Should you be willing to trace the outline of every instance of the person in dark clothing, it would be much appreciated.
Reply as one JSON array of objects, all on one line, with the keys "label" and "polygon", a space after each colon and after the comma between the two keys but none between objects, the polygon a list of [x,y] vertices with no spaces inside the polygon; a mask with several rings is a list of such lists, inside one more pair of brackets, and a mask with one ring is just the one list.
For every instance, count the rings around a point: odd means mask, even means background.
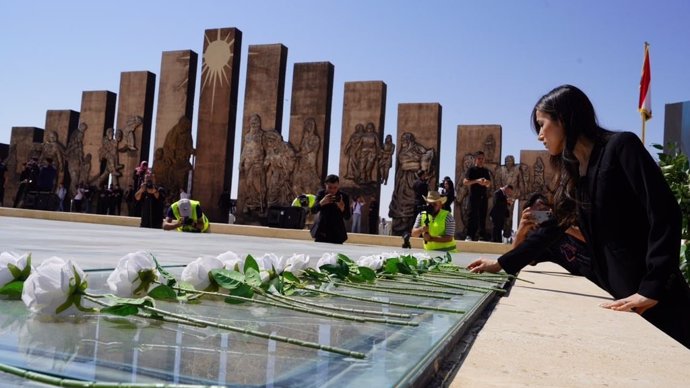
[{"label": "person in dark clothing", "polygon": [[141,218],[140,227],[159,229],[162,228],[163,220],[165,198],[153,182],[150,175],[149,175],[142,184],[139,189],[135,194],[135,201],[139,204],[141,211]]},{"label": "person in dark clothing", "polygon": [[456,197],[454,183],[450,177],[446,176],[443,180],[440,185],[440,195],[447,197],[446,201],[443,205],[442,209],[452,212],[453,210],[453,206]]},{"label": "person in dark clothing", "polygon": [[379,215],[379,204],[377,200],[376,196],[372,195],[369,203],[368,212],[368,228],[369,234],[378,235]]},{"label": "person in dark clothing", "polygon": [[[585,276],[616,299],[601,306],[618,311],[633,311],[685,346],[690,349],[690,287],[683,277],[679,267],[679,247],[681,236],[681,212],[678,204],[656,163],[635,134],[628,132],[611,132],[599,126],[593,106],[587,96],[579,89],[570,85],[563,85],[549,92],[538,101],[532,112],[532,120],[535,130],[551,156],[551,161],[556,170],[559,184],[554,194],[554,212],[557,228],[542,228],[553,233],[534,233],[528,238],[538,240],[528,245],[547,244],[577,222],[591,252],[591,261],[579,266],[586,271]],[[469,265],[473,272],[496,272],[502,268],[511,274],[523,267],[525,262],[514,258],[499,258],[498,262],[475,261]]]},{"label": "person in dark clothing", "polygon": [[344,221],[349,219],[351,215],[349,197],[343,192],[339,191],[339,177],[336,175],[328,175],[324,182],[324,189],[319,190],[316,195],[316,201],[314,206],[311,210],[314,214],[319,213],[319,218],[312,228],[312,235],[316,242],[326,242],[330,243],[341,244],[346,241],[348,237],[346,231]]},{"label": "person in dark clothing", "polygon": [[50,158],[46,158],[44,164],[40,167],[39,172],[37,177],[36,188],[39,191],[53,192],[55,185],[57,177],[57,171],[53,164],[53,160]]},{"label": "person in dark clothing", "polygon": [[426,203],[423,197],[429,192],[428,181],[428,176],[426,170],[419,170],[416,174],[417,179],[413,182],[414,200],[415,212],[415,216],[426,208]]},{"label": "person in dark clothing", "polygon": [[123,192],[119,185],[115,183],[115,185],[111,184],[111,194],[110,207],[109,214],[114,215],[121,215],[121,205],[123,197]]},{"label": "person in dark clothing", "polygon": [[478,151],[475,155],[474,165],[467,170],[463,182],[463,186],[469,186],[469,217],[467,230],[469,238],[476,242],[479,238],[483,239],[486,234],[485,227],[488,203],[488,196],[487,191],[491,184],[491,176],[489,170],[484,167],[485,157],[483,151]]},{"label": "person in dark clothing", "polygon": [[36,180],[38,176],[39,171],[34,158],[28,162],[24,164],[24,167],[19,177],[19,183],[15,197],[13,203],[13,207],[16,208],[20,206],[23,202],[25,194],[29,191],[34,189]]},{"label": "person in dark clothing", "polygon": [[513,192],[513,185],[507,185],[500,188],[494,192],[493,199],[493,206],[490,215],[493,224],[492,241],[498,243],[502,242],[503,230],[505,228],[506,220],[510,217],[508,203],[510,197],[511,199]]}]

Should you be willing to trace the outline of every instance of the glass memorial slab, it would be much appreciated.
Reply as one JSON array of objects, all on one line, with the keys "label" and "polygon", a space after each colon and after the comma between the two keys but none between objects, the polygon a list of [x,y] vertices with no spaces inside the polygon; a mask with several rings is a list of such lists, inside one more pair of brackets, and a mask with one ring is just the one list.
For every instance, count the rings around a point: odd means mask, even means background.
[{"label": "glass memorial slab", "polygon": [[[415,326],[341,320],[252,303],[228,304],[219,297],[203,297],[199,303],[155,302],[158,308],[242,328],[265,332],[364,353],[366,357],[361,359],[214,328],[155,321],[137,317],[120,317],[104,314],[87,314],[80,318],[52,322],[33,317],[21,301],[0,300],[0,363],[68,379],[105,382],[194,384],[251,387],[325,387],[363,386],[382,387],[418,384],[433,366],[432,362],[463,332],[467,325],[495,296],[494,292],[463,291],[446,299],[434,299],[423,296],[401,295],[352,288],[332,287],[331,292],[395,302],[463,310],[465,314],[377,304],[331,296],[301,296],[297,298],[320,304],[397,313],[411,313]],[[305,253],[313,255],[336,251],[352,257],[391,251],[390,247],[318,244],[310,242],[223,235],[195,235],[122,227],[12,218],[14,232],[1,236],[2,250],[19,252],[32,251],[35,264],[50,256],[69,258],[87,270],[89,289],[95,293],[107,293],[106,279],[119,258],[144,246],[137,246],[143,239],[162,264],[184,264],[203,254],[219,254],[229,249],[241,253],[262,253],[269,248],[277,254]],[[0,372],[0,381],[9,382],[14,386],[39,386],[43,385]],[[479,254],[461,253],[452,255],[454,264],[464,265]],[[179,265],[169,270],[178,278],[182,270]],[[487,286],[476,280],[467,280],[462,284]],[[45,239],[40,245],[40,232]],[[18,236],[30,230],[30,235]]]}]

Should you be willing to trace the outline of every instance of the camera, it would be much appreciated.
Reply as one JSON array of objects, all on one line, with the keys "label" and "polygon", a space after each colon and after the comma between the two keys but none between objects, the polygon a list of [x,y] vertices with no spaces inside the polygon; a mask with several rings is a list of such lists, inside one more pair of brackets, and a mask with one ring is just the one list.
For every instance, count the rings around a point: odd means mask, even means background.
[{"label": "camera", "polygon": [[342,194],[338,193],[333,196],[333,201],[336,202],[340,202],[341,200],[341,195]]},{"label": "camera", "polygon": [[194,223],[193,219],[189,217],[184,217],[183,220],[183,226],[192,226]]},{"label": "camera", "polygon": [[149,181],[150,182],[146,182],[145,185],[145,187],[148,189],[152,189],[153,187],[153,183]]}]

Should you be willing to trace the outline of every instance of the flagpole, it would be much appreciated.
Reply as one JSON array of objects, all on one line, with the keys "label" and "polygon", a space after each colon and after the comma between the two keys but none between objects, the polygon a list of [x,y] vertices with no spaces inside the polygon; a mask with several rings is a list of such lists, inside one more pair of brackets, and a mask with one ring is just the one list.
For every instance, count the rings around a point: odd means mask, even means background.
[{"label": "flagpole", "polygon": [[640,95],[638,109],[641,115],[642,123],[641,140],[644,145],[645,138],[646,121],[652,118],[651,99],[651,75],[649,59],[649,43],[645,41],[644,44],[644,55],[641,80],[640,81]]},{"label": "flagpole", "polygon": [[645,140],[645,132],[646,122],[645,115],[643,114],[641,115],[642,121],[641,140],[641,141],[644,146]]}]

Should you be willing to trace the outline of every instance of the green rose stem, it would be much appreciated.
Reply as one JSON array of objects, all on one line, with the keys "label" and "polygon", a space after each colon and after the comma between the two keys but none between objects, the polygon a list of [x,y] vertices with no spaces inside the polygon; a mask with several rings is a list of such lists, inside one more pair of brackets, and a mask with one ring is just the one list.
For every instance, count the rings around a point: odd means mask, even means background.
[{"label": "green rose stem", "polygon": [[426,306],[422,305],[379,300],[351,295],[341,294],[333,292],[311,288],[303,285],[297,285],[297,287],[306,291],[319,293],[339,297],[356,300],[373,303],[418,309],[464,314],[464,310],[455,309],[432,306]]},{"label": "green rose stem", "polygon": [[[404,321],[385,318],[362,318],[364,321],[369,322],[400,325],[407,326],[416,326],[420,325],[416,322]],[[287,305],[292,306],[292,304],[283,300],[280,300],[280,298],[266,293],[265,297],[280,301],[280,303],[284,303]]]},{"label": "green rose stem", "polygon": [[490,287],[470,286],[439,281],[428,279],[422,277],[416,276],[411,275],[399,274],[394,275],[386,274],[386,276],[396,278],[400,278],[413,280],[417,282],[438,285],[446,287],[454,288],[483,293],[493,291],[500,293],[506,293],[506,290],[501,288],[495,287]]},{"label": "green rose stem", "polygon": [[316,307],[320,307],[328,309],[332,309],[349,312],[362,314],[377,315],[394,317],[401,318],[411,318],[413,314],[399,313],[395,313],[382,311],[370,310],[365,310],[349,308],[332,306],[326,306],[315,303],[310,302],[289,297],[289,296],[282,295],[279,297],[293,302]]},{"label": "green rose stem", "polygon": [[449,300],[452,298],[449,296],[437,295],[426,292],[419,293],[404,291],[398,287],[398,289],[378,286],[368,286],[348,283],[340,282],[334,282],[333,284],[337,287],[346,287],[373,291],[377,292],[394,294],[401,295],[406,295],[423,297],[427,298]]},{"label": "green rose stem", "polygon": [[[387,323],[399,325],[403,324],[408,326],[409,322],[392,320],[380,320],[375,318],[359,317],[342,314],[333,313],[326,311],[315,309],[309,309],[301,306],[295,305],[295,303],[288,302],[281,300],[284,296],[276,296],[265,293],[261,290],[260,295],[267,298],[278,302],[272,302],[240,296],[225,294],[218,292],[214,292],[191,290],[186,288],[172,287],[175,290],[189,292],[194,294],[203,295],[219,296],[224,298],[228,298],[242,302],[263,304],[269,306],[283,308],[294,311],[297,311],[309,314],[319,315],[332,318],[358,322],[368,322]],[[314,303],[313,304],[319,307],[325,307]]]},{"label": "green rose stem", "polygon": [[[317,315],[325,316],[331,318],[349,320],[359,322],[365,322],[369,319],[362,317],[350,316],[348,315],[335,313],[314,309],[310,309],[303,307],[293,305],[289,303],[277,303],[251,298],[220,293],[187,289],[188,288],[170,287],[175,290],[187,292],[200,295],[204,295],[217,296],[242,302],[255,303],[281,308],[285,308],[293,311],[297,311]],[[261,295],[266,297],[266,296],[261,289]]]},{"label": "green rose stem", "polygon": [[505,278],[495,278],[497,277],[488,278],[471,274],[466,274],[458,272],[451,273],[449,272],[435,272],[431,271],[429,272],[425,272],[424,275],[425,276],[448,279],[456,279],[460,278],[492,283],[497,284],[506,282],[509,279]]},{"label": "green rose stem", "polygon": [[209,387],[206,385],[171,384],[163,383],[133,383],[101,382],[67,379],[61,378],[29,370],[0,363],[0,371],[26,379],[50,385],[71,388],[198,388]]},{"label": "green rose stem", "polygon": [[[459,296],[464,295],[464,293],[460,291],[449,290],[444,287],[440,286],[429,286],[433,289],[430,291],[429,287],[425,288],[417,287],[387,287],[393,289],[398,289],[412,291],[412,290],[421,291],[432,292],[438,294],[444,294],[448,295]],[[415,284],[412,282],[403,281],[397,280],[392,280],[380,278],[377,278],[376,282],[387,283],[393,283],[398,285],[403,284]]]},{"label": "green rose stem", "polygon": [[[183,324],[191,326],[200,327],[207,327],[206,325],[193,322],[160,316],[156,316],[139,312],[134,315],[139,317],[148,319],[159,320],[172,323]],[[90,295],[86,297],[86,299],[101,306],[110,307],[111,305],[100,300],[96,297]],[[103,297],[99,295],[98,297]]]},{"label": "green rose stem", "polygon": [[[196,323],[229,331],[235,332],[286,343],[343,355],[360,359],[366,358],[365,353],[351,351],[346,349],[330,346],[312,342],[299,340],[294,338],[286,337],[249,329],[245,329],[216,322],[208,321],[186,316],[157,308],[144,305],[138,305],[137,307],[156,314]],[[87,294],[84,296],[89,300],[100,296]]]},{"label": "green rose stem", "polygon": [[531,284],[535,284],[534,282],[509,274],[503,272],[495,274],[491,273],[486,273],[480,274],[474,273],[469,271],[465,268],[454,265],[446,264],[442,264],[439,268],[447,272],[455,272],[459,274],[466,274],[469,276],[477,276],[480,278],[492,279],[493,278],[504,278],[509,280],[514,279]]}]

